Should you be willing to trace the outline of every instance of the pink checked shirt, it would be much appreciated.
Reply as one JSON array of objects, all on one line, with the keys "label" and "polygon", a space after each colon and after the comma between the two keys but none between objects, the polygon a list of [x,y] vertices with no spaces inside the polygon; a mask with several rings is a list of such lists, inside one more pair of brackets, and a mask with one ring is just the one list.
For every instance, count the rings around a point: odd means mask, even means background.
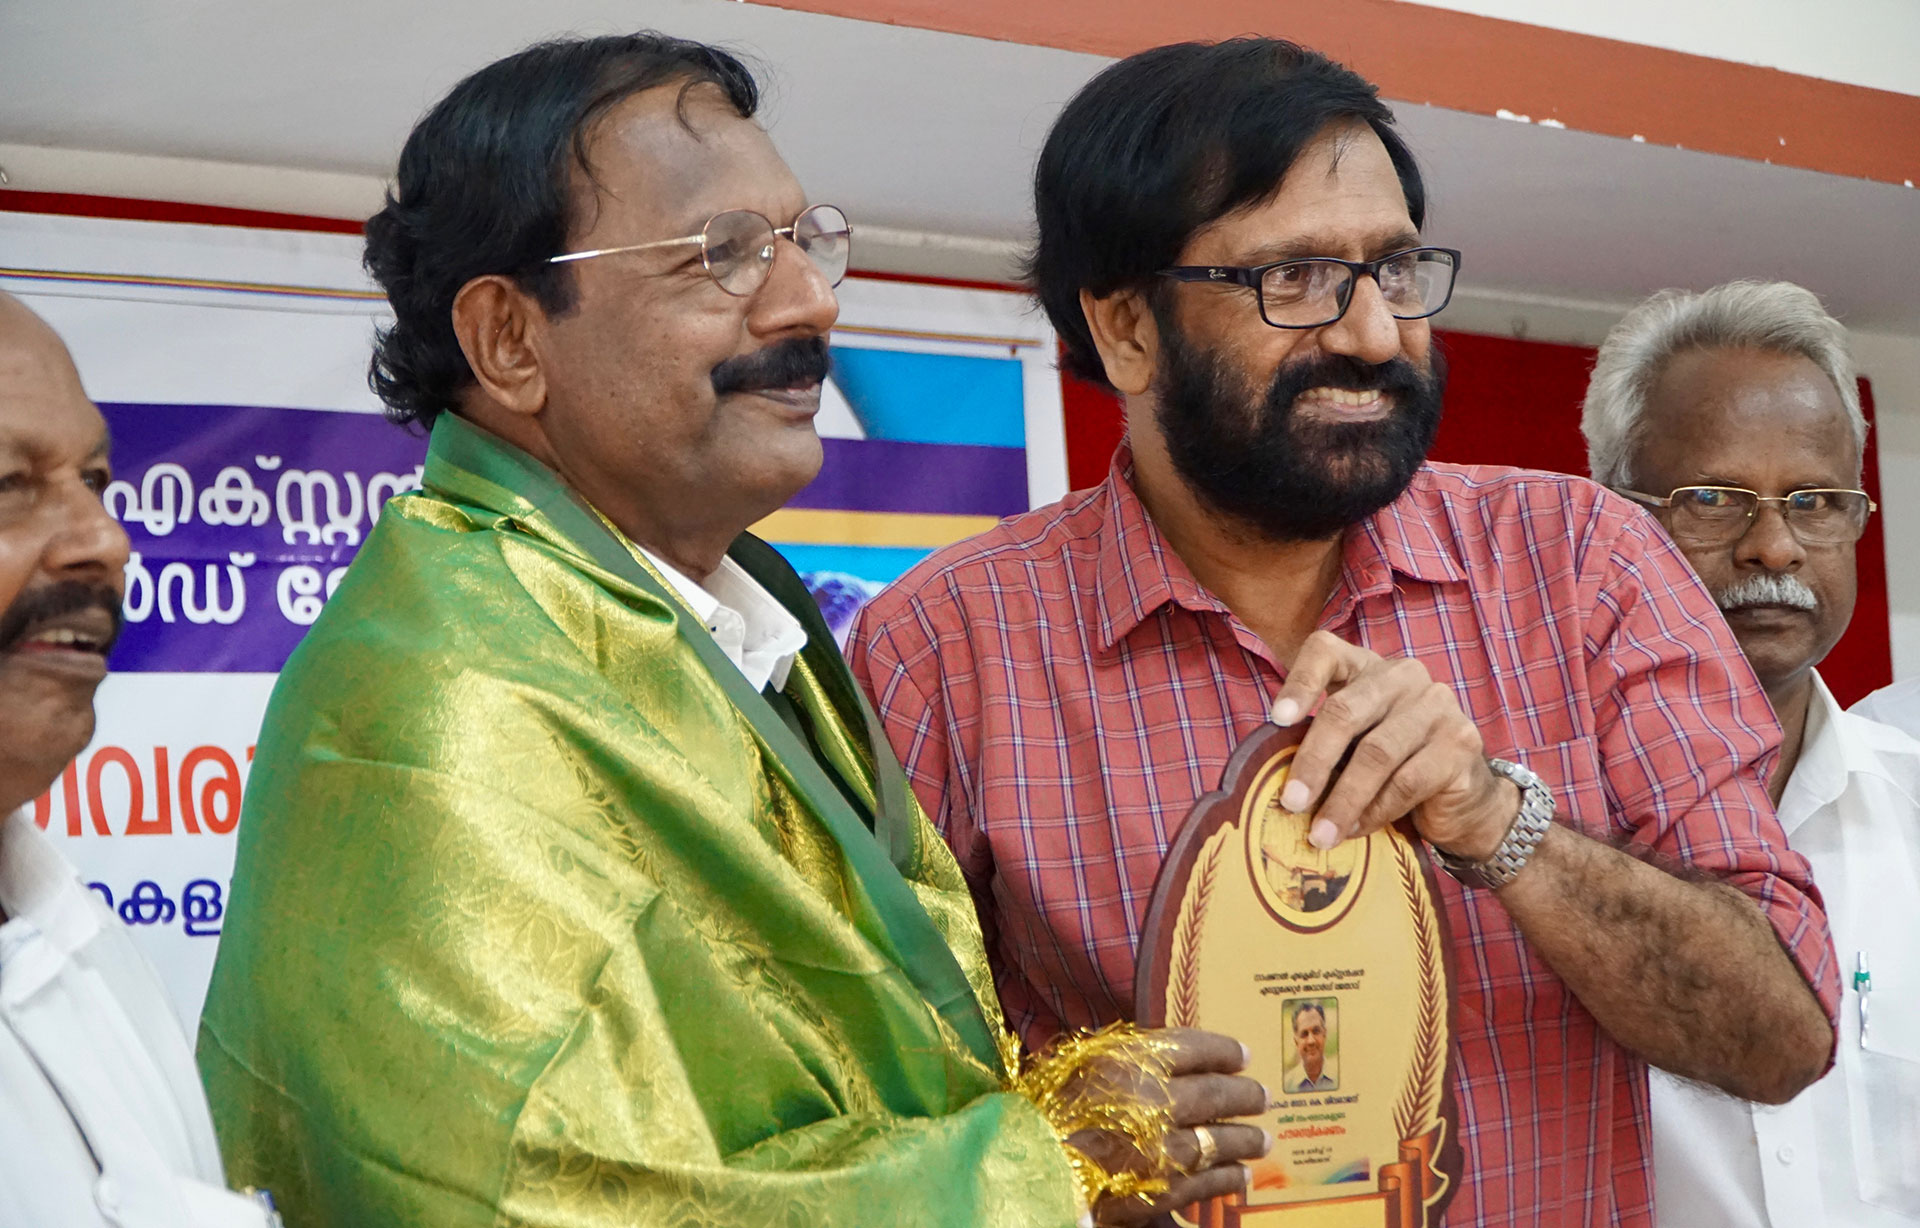
[{"label": "pink checked shirt", "polygon": [[[1198,795],[1216,786],[1232,748],[1262,721],[1285,673],[1260,641],[1194,580],[1147,517],[1130,484],[1131,457],[1123,447],[1106,482],[933,555],[863,610],[846,650],[925,806],[969,874],[1008,1018],[1032,1046],[1066,1027],[1095,1026],[1128,1014],[1141,924],[1168,841]],[[1422,470],[1402,498],[1346,535],[1342,575],[1318,625],[1386,656],[1412,656],[1455,690],[1492,754],[1531,766],[1556,793],[1561,820],[1594,837],[1649,846],[1721,877],[1756,900],[1831,1017],[1840,991],[1825,918],[1803,857],[1789,850],[1762,787],[1780,738],[1770,706],[1708,594],[1651,519],[1588,481],[1536,472],[1433,464]],[[1467,1172],[1448,1219],[1462,1225],[1614,1225],[1652,1222],[1646,1066],[1616,1045],[1523,939],[1495,897],[1440,876],[1458,981],[1456,1080]]]}]

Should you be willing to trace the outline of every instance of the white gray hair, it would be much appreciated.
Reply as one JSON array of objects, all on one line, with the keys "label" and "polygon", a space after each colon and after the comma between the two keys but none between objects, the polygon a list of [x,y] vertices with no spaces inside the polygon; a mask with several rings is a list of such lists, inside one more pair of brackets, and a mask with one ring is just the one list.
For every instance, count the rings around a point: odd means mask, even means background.
[{"label": "white gray hair", "polygon": [[1692,349],[1749,348],[1803,356],[1820,368],[1833,383],[1846,411],[1857,450],[1864,448],[1868,428],[1861,409],[1855,368],[1843,326],[1826,312],[1813,292],[1792,283],[1740,280],[1699,293],[1671,289],[1661,291],[1632,309],[1614,326],[1600,346],[1585,400],[1581,425],[1588,446],[1589,472],[1596,481],[1612,487],[1632,486],[1631,457],[1644,438],[1643,421],[1648,395],[1667,362],[1678,353]]}]

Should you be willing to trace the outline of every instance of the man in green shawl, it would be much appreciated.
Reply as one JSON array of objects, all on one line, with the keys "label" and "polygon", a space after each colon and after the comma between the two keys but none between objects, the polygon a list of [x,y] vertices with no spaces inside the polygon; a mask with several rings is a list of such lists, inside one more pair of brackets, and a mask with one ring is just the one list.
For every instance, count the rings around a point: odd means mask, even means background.
[{"label": "man in green shawl", "polygon": [[462,82],[411,134],[387,206],[368,225],[368,266],[387,290],[397,322],[378,339],[373,380],[396,420],[432,429],[422,493],[393,500],[274,691],[246,800],[233,898],[198,1050],[233,1179],[272,1189],[293,1228],[448,1225],[1054,1225],[1141,1222],[1159,1208],[1238,1189],[1263,1133],[1219,1120],[1264,1107],[1235,1041],[1193,1032],[1097,1038],[1029,1070],[1005,1044],[974,913],[954,861],[924,820],[803,585],[770,548],[743,532],[812,480],[823,454],[812,428],[850,235],[843,214],[806,198],[755,122],[756,84],[735,58],[698,44],[643,35],[545,43]]}]

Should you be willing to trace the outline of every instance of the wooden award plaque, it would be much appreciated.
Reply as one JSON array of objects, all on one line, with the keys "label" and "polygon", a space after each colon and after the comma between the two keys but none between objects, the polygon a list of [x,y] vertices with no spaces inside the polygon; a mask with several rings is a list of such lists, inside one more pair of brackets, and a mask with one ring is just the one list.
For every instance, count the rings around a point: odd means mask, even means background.
[{"label": "wooden award plaque", "polygon": [[1459,1182],[1461,1158],[1449,1081],[1453,1037],[1448,942],[1432,870],[1418,841],[1395,826],[1322,852],[1306,840],[1311,816],[1285,811],[1277,801],[1306,724],[1284,728],[1267,723],[1235,749],[1219,790],[1200,799],[1177,834],[1155,885],[1138,960],[1135,1016],[1140,1025],[1197,1027],[1234,1036],[1252,1050],[1248,1074],[1270,1090],[1269,1111],[1256,1122],[1276,1138],[1270,1155],[1251,1164],[1251,1190],[1184,1210],[1177,1218],[1203,1228],[1426,1228],[1438,1225]]}]

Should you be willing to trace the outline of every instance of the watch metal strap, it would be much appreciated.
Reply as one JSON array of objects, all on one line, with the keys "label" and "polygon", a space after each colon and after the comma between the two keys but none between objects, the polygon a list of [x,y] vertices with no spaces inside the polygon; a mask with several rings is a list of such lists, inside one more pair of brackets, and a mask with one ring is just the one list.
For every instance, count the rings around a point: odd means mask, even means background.
[{"label": "watch metal strap", "polygon": [[1486,861],[1476,861],[1455,856],[1442,850],[1435,850],[1442,867],[1457,880],[1466,885],[1497,889],[1512,881],[1526,865],[1551,825],[1555,809],[1552,794],[1538,775],[1521,765],[1494,757],[1488,761],[1491,770],[1515,783],[1521,790],[1521,807],[1501,843]]}]

